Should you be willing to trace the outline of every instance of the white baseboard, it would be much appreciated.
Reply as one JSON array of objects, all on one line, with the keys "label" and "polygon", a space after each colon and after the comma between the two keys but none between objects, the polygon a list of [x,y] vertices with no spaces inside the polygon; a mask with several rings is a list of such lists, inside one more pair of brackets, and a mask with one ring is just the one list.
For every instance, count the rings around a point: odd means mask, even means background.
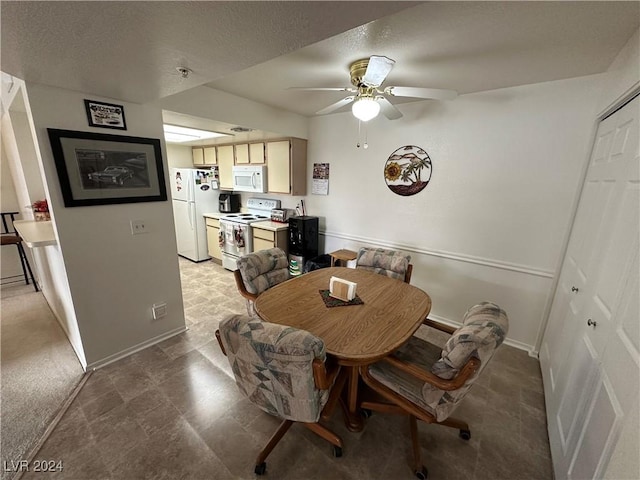
[{"label": "white baseboard", "polygon": [[174,336],[182,333],[186,331],[188,327],[185,326],[177,328],[153,338],[106,357],[105,358],[91,363],[87,365],[87,370],[93,370],[98,369],[135,353]]}]

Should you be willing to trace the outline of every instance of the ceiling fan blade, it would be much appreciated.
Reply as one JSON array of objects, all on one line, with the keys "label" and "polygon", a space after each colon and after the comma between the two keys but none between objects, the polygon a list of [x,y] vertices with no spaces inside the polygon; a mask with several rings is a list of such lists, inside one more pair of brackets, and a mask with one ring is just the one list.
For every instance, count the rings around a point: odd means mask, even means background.
[{"label": "ceiling fan blade", "polygon": [[381,85],[395,64],[395,61],[384,56],[371,56],[365,73],[362,79],[362,83],[370,87],[377,87]]},{"label": "ceiling fan blade", "polygon": [[315,91],[333,91],[350,92],[354,93],[357,92],[357,89],[352,87],[288,87],[287,90]]},{"label": "ceiling fan blade", "polygon": [[352,102],[356,98],[353,96],[348,96],[316,112],[317,115],[321,115],[330,113]]},{"label": "ceiling fan blade", "polygon": [[381,96],[377,96],[376,99],[380,105],[382,114],[390,120],[400,119],[403,115],[400,111],[385,98]]},{"label": "ceiling fan blade", "polygon": [[384,89],[384,93],[393,96],[431,99],[444,100],[450,100],[458,96],[456,91],[452,90],[428,88],[416,87],[405,87],[389,86]]}]

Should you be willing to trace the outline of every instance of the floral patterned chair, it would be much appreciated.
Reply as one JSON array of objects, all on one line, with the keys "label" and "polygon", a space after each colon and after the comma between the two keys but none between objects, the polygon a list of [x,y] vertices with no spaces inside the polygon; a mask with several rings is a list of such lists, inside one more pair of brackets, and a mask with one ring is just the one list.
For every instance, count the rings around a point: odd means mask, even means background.
[{"label": "floral patterned chair", "polygon": [[364,247],[359,250],[356,262],[356,268],[360,268],[368,270],[410,283],[413,266],[410,264],[411,256],[394,250],[379,248],[370,248]]},{"label": "floral patterned chair", "polygon": [[284,420],[256,459],[255,474],[262,475],[266,470],[266,458],[295,421],[332,443],[334,456],[341,457],[343,443],[340,437],[319,423],[319,418],[328,419],[339,400],[339,396],[346,380],[346,375],[337,364],[327,362],[324,344],[322,340],[303,330],[274,324],[243,315],[234,315],[221,321],[216,336],[223,352],[227,356],[240,391],[253,403],[264,411]]},{"label": "floral patterned chair", "polygon": [[259,294],[271,287],[289,279],[290,277],[287,254],[278,247],[270,249],[262,250],[240,257],[237,261],[237,265],[238,269],[234,273],[236,284],[240,294],[246,299],[248,315],[258,318],[254,306],[254,301]]},{"label": "floral patterned chair", "polygon": [[361,401],[361,407],[365,415],[375,410],[391,413],[408,414],[414,455],[414,472],[419,479],[427,478],[427,470],[421,463],[419,442],[417,436],[417,419],[459,429],[460,436],[465,440],[469,440],[471,435],[467,422],[450,417],[506,336],[509,322],[506,313],[497,305],[485,302],[471,307],[465,314],[462,326],[457,329],[428,320],[427,324],[451,335],[443,349],[414,336],[402,347],[392,355],[374,364],[361,368],[361,375],[367,385],[376,393],[378,398]]}]

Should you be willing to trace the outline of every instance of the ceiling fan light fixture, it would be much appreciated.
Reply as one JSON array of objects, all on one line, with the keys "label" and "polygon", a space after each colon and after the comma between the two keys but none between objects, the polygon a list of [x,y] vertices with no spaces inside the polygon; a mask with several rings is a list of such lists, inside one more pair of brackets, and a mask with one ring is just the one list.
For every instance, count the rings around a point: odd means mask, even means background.
[{"label": "ceiling fan light fixture", "polygon": [[374,98],[370,97],[358,97],[354,102],[352,106],[352,112],[355,117],[364,122],[366,122],[374,118],[379,114],[380,110],[380,105]]}]

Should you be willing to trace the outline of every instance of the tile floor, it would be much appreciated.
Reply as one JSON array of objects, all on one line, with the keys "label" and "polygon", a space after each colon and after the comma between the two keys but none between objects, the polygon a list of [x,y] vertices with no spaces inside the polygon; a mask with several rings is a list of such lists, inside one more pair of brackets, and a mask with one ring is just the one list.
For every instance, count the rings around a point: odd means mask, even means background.
[{"label": "tile floor", "polygon": [[[21,478],[110,479],[253,479],[254,458],[280,423],[243,398],[231,377],[227,361],[220,351],[214,335],[218,322],[227,314],[244,312],[244,302],[236,292],[231,273],[210,262],[195,264],[180,258],[188,331],[94,372],[81,392],[38,454],[37,459],[64,461],[64,470],[55,474],[27,473]],[[544,400],[538,361],[519,350],[503,345],[455,414],[469,422],[472,433],[470,442],[461,441],[454,429],[419,423],[423,459],[432,479],[553,479],[546,427]],[[346,431],[338,408],[329,425],[345,442],[344,457],[332,458],[330,445],[300,426],[293,426],[267,460],[267,478],[289,479],[415,479],[409,467],[411,456],[408,422],[405,417],[374,414],[367,422],[364,431],[357,434]],[[436,339],[426,330],[419,333]]]}]

